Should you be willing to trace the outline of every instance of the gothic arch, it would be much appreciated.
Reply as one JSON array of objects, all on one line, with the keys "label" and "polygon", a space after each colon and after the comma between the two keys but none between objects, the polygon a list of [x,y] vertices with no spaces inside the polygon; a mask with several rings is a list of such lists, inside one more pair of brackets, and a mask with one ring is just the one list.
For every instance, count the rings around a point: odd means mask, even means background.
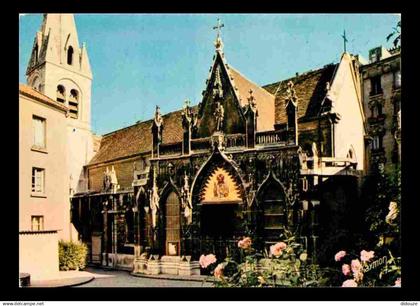
[{"label": "gothic arch", "polygon": [[163,188],[161,192],[159,204],[161,213],[160,214],[161,225],[159,234],[164,245],[162,247],[162,251],[167,255],[172,255],[179,256],[181,252],[182,219],[181,196],[177,188],[171,179]]},{"label": "gothic arch", "polygon": [[262,237],[265,242],[275,242],[283,228],[287,227],[288,201],[285,187],[271,170],[257,191],[256,201],[259,214],[259,226],[258,230],[260,237]]},{"label": "gothic arch", "polygon": [[191,188],[191,201],[193,208],[197,205],[200,200],[200,193],[204,187],[206,181],[214,170],[219,167],[227,171],[232,177],[239,187],[239,191],[241,199],[244,204],[248,204],[247,198],[245,192],[245,186],[244,182],[242,178],[239,174],[238,170],[233,161],[228,159],[228,158],[222,151],[221,153],[217,148],[205,163],[201,166],[196,175],[192,183]]}]

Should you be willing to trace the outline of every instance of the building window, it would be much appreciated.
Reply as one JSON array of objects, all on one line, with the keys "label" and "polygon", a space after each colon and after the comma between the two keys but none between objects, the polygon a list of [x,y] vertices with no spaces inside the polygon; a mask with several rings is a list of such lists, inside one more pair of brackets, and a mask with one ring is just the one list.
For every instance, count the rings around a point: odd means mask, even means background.
[{"label": "building window", "polygon": [[44,230],[44,216],[31,216],[31,230],[34,231],[40,231]]},{"label": "building window", "polygon": [[394,88],[400,88],[401,86],[401,71],[398,71],[394,73]]},{"label": "building window", "polygon": [[382,148],[382,137],[378,135],[374,135],[376,136],[373,136],[372,145],[372,150],[378,150]]},{"label": "building window", "polygon": [[79,95],[77,90],[72,89],[70,92],[69,101],[69,111],[70,117],[77,119],[78,117],[78,111]]},{"label": "building window", "polygon": [[41,149],[45,149],[46,147],[46,120],[42,118],[35,116],[33,116],[33,121],[32,119],[33,125],[33,147]]},{"label": "building window", "polygon": [[377,104],[373,106],[372,105],[371,111],[373,119],[374,118],[378,117],[382,115],[382,106],[381,104]]},{"label": "building window", "polygon": [[58,85],[57,88],[57,99],[56,97],[57,102],[59,102],[64,103],[65,101],[65,89],[63,85]]},{"label": "building window", "polygon": [[73,61],[73,54],[74,52],[72,47],[71,45],[68,49],[67,54],[67,63],[68,65],[72,65]]},{"label": "building window", "polygon": [[371,77],[371,90],[370,95],[377,95],[382,93],[381,80],[381,76]]},{"label": "building window", "polygon": [[40,194],[44,194],[45,192],[45,169],[37,168],[33,167],[32,170],[32,193]]}]

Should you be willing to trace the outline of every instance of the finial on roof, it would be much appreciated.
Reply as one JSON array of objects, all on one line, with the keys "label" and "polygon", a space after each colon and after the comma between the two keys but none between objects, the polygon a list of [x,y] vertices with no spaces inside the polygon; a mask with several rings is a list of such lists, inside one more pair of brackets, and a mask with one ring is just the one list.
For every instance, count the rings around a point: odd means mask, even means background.
[{"label": "finial on roof", "polygon": [[218,17],[217,21],[217,25],[212,27],[215,30],[217,30],[217,35],[216,39],[214,43],[217,51],[221,51],[223,48],[223,44],[222,40],[220,36],[221,28],[224,27],[224,24],[222,24],[220,19]]},{"label": "finial on roof", "polygon": [[255,98],[254,98],[252,89],[250,89],[249,92],[250,96],[249,94],[248,102],[251,107],[255,108],[256,104]]}]

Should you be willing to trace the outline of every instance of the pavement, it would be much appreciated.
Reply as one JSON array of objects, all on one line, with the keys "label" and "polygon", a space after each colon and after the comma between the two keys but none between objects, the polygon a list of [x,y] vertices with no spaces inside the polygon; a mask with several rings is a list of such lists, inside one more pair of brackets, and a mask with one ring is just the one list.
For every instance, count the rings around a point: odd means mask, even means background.
[{"label": "pavement", "polygon": [[68,287],[72,286],[79,285],[92,281],[95,277],[94,273],[87,271],[59,271],[59,278],[51,280],[31,280],[29,288],[35,287]]},{"label": "pavement", "polygon": [[157,275],[145,275],[137,274],[135,275],[127,271],[103,269],[101,268],[88,267],[83,271],[59,271],[59,279],[38,281],[32,279],[29,288],[34,287],[213,287],[212,279],[205,276],[190,276],[168,275],[163,274]]}]

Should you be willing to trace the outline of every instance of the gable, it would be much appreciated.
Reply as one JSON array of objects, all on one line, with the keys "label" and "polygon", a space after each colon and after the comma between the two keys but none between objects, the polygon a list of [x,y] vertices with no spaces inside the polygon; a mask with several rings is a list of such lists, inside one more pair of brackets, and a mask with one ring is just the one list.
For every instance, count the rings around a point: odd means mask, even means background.
[{"label": "gable", "polygon": [[334,64],[332,65],[328,65],[320,69],[313,71],[291,78],[282,81],[277,83],[267,85],[263,87],[268,91],[275,95],[275,124],[287,124],[286,98],[287,82],[292,81],[298,98],[298,119],[299,121],[312,118],[318,116],[322,105],[322,102],[326,94],[327,81],[331,83],[337,66],[338,65]]},{"label": "gable", "polygon": [[199,109],[198,116],[198,128],[196,137],[198,138],[211,136],[216,130],[216,119],[214,114],[216,109],[216,103],[218,100],[223,107],[224,111],[222,130],[224,133],[229,134],[245,133],[245,120],[238,97],[232,84],[224,62],[220,53],[216,51],[216,57],[214,61],[210,76],[207,83],[207,87],[204,93],[202,102]]}]

